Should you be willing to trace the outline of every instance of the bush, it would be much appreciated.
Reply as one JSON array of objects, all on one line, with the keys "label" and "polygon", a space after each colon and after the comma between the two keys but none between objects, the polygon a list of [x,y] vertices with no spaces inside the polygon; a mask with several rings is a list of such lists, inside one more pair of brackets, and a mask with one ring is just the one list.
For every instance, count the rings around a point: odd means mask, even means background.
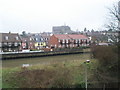
[{"label": "bush", "polygon": [[106,84],[107,82],[110,86],[108,87],[113,87],[115,86],[111,83],[116,83],[117,85],[118,81],[118,75],[119,77],[118,68],[118,47],[116,46],[92,46],[91,49],[93,56],[93,57],[97,59],[98,66],[97,64],[96,69],[96,71],[94,71],[94,74],[98,81],[99,81]]},{"label": "bush", "polygon": [[52,69],[53,70],[47,69],[48,70],[44,69],[38,69],[30,70],[26,68],[27,69],[23,69],[19,72],[15,72],[14,75],[9,78],[9,80],[7,80],[7,82],[13,84],[10,86],[16,85],[16,87],[23,88],[67,88],[71,87],[72,79],[72,77],[69,70],[66,68],[64,68],[60,67],[62,68]]},{"label": "bush", "polygon": [[114,65],[118,63],[118,58],[117,47],[115,46],[96,46],[92,48],[93,57],[97,59],[99,63],[100,66],[105,67],[109,67],[110,69],[110,65],[112,67]]}]

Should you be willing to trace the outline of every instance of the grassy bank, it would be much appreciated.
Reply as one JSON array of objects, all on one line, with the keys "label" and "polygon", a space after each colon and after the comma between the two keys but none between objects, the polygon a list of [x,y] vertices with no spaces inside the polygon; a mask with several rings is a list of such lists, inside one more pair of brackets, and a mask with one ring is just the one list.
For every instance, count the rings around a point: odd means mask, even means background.
[{"label": "grassy bank", "polygon": [[[93,47],[91,51],[92,51],[92,54],[85,53],[81,54],[76,54],[62,55],[46,57],[32,58],[28,58],[13,60],[3,60],[3,66],[2,70],[3,70],[2,74],[3,78],[3,88],[85,88],[85,71],[86,71],[85,67],[87,67],[87,82],[88,88],[101,88],[102,90],[106,88],[115,88],[119,87],[118,71],[117,67],[118,63],[118,59],[117,56],[118,56],[117,52],[117,48],[112,46],[107,47],[105,46],[99,46],[97,47]],[[30,67],[26,68],[21,68],[22,64],[25,64],[23,63],[27,63],[31,65]],[[88,64],[83,63],[88,59],[89,59],[92,61]],[[89,49],[87,49],[83,51],[88,53]]]},{"label": "grassy bank", "polygon": [[[61,56],[61,62],[60,59],[59,61],[60,57],[58,58],[57,56],[56,61],[55,63],[54,59],[52,62],[44,64],[36,64],[31,66],[27,68],[15,67],[3,67],[3,73],[2,71],[3,81],[3,88],[53,88],[51,87],[60,88],[65,88],[69,87],[80,88],[84,88],[85,86],[85,68],[84,61],[91,58],[89,54],[80,55],[82,54],[78,54],[71,57],[73,57],[72,59],[69,55],[67,58],[65,56]],[[90,72],[93,68],[93,66],[94,60],[91,60],[91,62],[88,67],[88,80],[91,78],[89,78],[92,74],[92,72]],[[5,62],[4,63],[5,65]]]}]

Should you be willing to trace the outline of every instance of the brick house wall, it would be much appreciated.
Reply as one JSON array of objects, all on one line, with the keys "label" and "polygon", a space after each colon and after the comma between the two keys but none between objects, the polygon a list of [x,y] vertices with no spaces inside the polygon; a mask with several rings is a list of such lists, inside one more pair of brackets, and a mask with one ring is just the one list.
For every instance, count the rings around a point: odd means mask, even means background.
[{"label": "brick house wall", "polygon": [[51,47],[54,48],[59,48],[57,47],[61,48],[74,47],[84,46],[88,46],[89,44],[89,40],[86,36],[82,35],[53,35],[50,37],[49,44],[50,49]]},{"label": "brick house wall", "polygon": [[49,47],[56,48],[54,47],[58,47],[59,44],[58,39],[58,38],[53,35],[50,37],[49,43]]}]

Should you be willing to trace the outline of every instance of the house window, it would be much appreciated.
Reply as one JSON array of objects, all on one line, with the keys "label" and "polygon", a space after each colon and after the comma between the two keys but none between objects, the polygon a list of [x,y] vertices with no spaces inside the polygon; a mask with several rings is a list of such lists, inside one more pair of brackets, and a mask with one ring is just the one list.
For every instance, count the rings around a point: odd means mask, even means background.
[{"label": "house window", "polygon": [[22,43],[22,47],[25,48],[26,48],[26,43]]},{"label": "house window", "polygon": [[8,43],[9,46],[13,45],[11,44],[13,43]]},{"label": "house window", "polygon": [[68,43],[67,46],[68,48]]},{"label": "house window", "polygon": [[79,40],[79,44],[81,42],[80,38]]},{"label": "house window", "polygon": [[68,43],[68,39],[66,39],[66,43]]},{"label": "house window", "polygon": [[60,42],[60,39],[57,41]]},{"label": "house window", "polygon": [[62,47],[64,48],[65,46],[63,43]]},{"label": "house window", "polygon": [[16,42],[13,44],[16,46],[19,44]]},{"label": "house window", "polygon": [[63,38],[63,43],[65,43],[65,40]]},{"label": "house window", "polygon": [[76,38],[76,43],[78,43],[78,40]]},{"label": "house window", "polygon": [[76,48],[78,46],[76,43]]},{"label": "house window", "polygon": [[8,36],[5,36],[5,39],[8,40]]},{"label": "house window", "polygon": [[86,42],[85,38],[84,40],[84,44]]},{"label": "house window", "polygon": [[43,46],[43,42],[41,42],[41,46]]},{"label": "house window", "polygon": [[61,47],[61,45],[58,46]]},{"label": "house window", "polygon": [[4,45],[7,45],[7,43],[4,43]]},{"label": "house window", "polygon": [[39,38],[36,38],[36,42],[38,39]]},{"label": "house window", "polygon": [[32,39],[33,38],[30,38],[30,42]]},{"label": "house window", "polygon": [[16,40],[18,40],[18,36],[17,35]]},{"label": "house window", "polygon": [[43,38],[41,38],[41,41],[43,41]]},{"label": "house window", "polygon": [[55,45],[55,49],[57,47],[56,43]]},{"label": "house window", "polygon": [[46,38],[43,39],[46,40]]},{"label": "house window", "polygon": [[88,40],[86,38],[85,43],[88,43]]},{"label": "house window", "polygon": [[9,48],[9,51],[11,51],[11,48]]},{"label": "house window", "polygon": [[72,43],[71,45],[70,43],[70,47],[73,47]]}]

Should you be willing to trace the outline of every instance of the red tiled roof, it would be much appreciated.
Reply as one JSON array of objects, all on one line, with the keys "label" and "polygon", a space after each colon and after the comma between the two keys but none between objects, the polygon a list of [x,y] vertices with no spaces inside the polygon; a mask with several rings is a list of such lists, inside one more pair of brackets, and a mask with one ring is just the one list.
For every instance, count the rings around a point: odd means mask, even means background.
[{"label": "red tiled roof", "polygon": [[58,38],[59,39],[88,39],[88,37],[84,35],[78,34],[55,34],[54,36]]},{"label": "red tiled roof", "polygon": [[69,38],[76,39],[88,39],[87,36],[79,34],[72,34],[67,36],[71,37]]},{"label": "red tiled roof", "polygon": [[54,36],[58,38],[59,39],[71,39],[68,35],[64,34],[55,34]]}]

